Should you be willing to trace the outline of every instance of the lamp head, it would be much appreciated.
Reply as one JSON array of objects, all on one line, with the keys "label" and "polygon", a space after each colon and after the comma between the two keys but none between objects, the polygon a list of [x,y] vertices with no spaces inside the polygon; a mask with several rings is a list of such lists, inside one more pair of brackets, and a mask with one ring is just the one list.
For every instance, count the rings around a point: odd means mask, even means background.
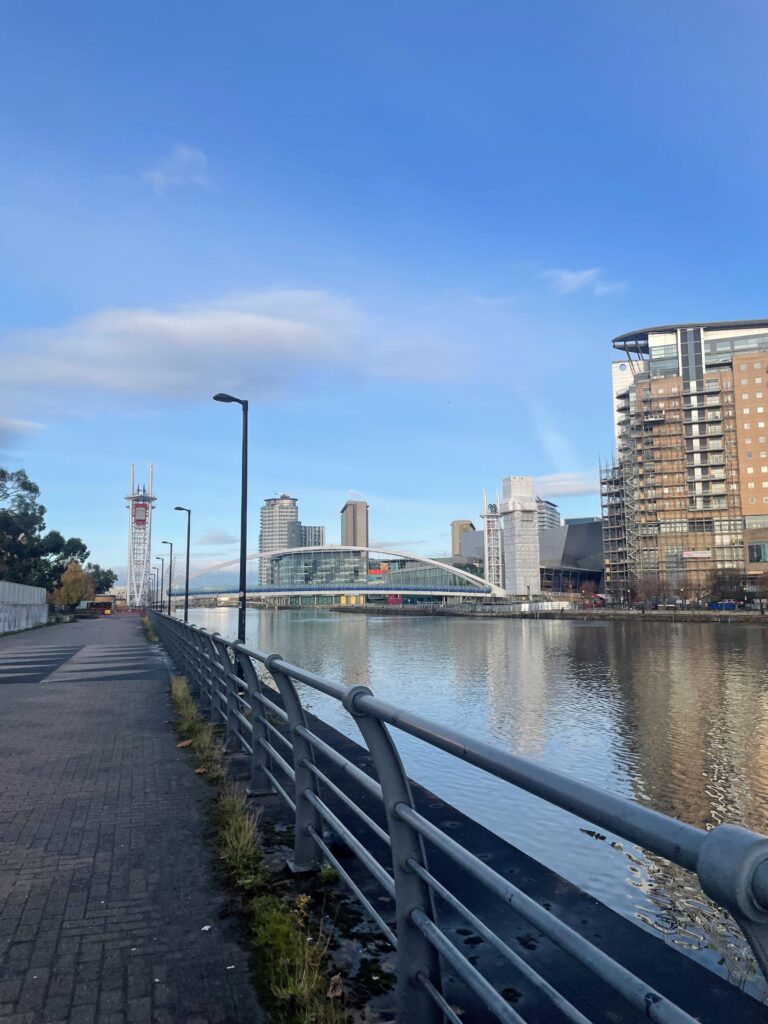
[{"label": "lamp head", "polygon": [[227,403],[240,403],[241,400],[233,396],[226,393],[218,393],[213,396],[213,400],[218,402]]},{"label": "lamp head", "polygon": [[190,512],[191,510],[185,507],[180,506],[176,506],[175,508],[174,506],[174,510],[181,511],[185,511]]}]

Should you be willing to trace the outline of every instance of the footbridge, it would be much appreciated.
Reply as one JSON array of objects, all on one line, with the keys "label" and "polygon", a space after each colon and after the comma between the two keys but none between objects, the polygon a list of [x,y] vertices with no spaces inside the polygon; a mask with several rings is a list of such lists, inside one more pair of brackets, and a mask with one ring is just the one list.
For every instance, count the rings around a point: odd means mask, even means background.
[{"label": "footbridge", "polygon": [[[435,559],[407,552],[361,546],[326,545],[307,547],[293,547],[267,552],[255,552],[247,556],[248,561],[258,563],[257,573],[246,583],[246,594],[250,596],[290,597],[301,596],[363,596],[367,594],[392,595],[412,594],[427,597],[481,597],[502,598],[507,596],[504,590],[466,569]],[[220,583],[213,576],[240,564],[238,558],[210,566],[190,575],[190,596],[222,596],[239,594],[238,588]],[[174,596],[179,596],[184,590],[177,582],[173,589]]]}]

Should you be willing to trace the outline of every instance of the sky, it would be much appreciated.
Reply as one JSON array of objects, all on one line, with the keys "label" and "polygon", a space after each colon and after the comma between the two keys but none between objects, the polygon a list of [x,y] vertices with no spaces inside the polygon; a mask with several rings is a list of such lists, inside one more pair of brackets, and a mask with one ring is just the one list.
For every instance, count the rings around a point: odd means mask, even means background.
[{"label": "sky", "polygon": [[80,0],[7,0],[0,45],[0,465],[25,469],[41,488],[50,527],[86,539],[97,562],[119,568],[126,564],[127,516],[123,502],[132,461],[140,481],[153,462],[156,482],[155,548],[163,537],[183,545],[183,505],[193,508],[192,559],[197,568],[236,556],[239,525],[240,408],[211,402],[218,390],[250,399],[249,551],[258,546],[258,508],[264,498],[285,490],[298,498],[302,522],[326,525],[328,542],[339,540],[339,509],[349,496],[369,501],[372,543],[426,555],[448,551],[452,518],[479,520],[482,496],[511,474],[534,475],[539,493],[559,503],[564,515],[599,515],[598,464],[611,455],[610,338],[633,329],[665,323],[766,317],[767,8],[758,2],[486,2],[261,2],[99,4]]}]

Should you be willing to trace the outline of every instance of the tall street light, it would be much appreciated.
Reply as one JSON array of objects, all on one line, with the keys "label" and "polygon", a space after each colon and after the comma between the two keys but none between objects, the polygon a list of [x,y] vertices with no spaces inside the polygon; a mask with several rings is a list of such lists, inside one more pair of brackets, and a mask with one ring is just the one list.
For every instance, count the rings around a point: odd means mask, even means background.
[{"label": "tall street light", "polygon": [[156,569],[150,569],[150,579],[151,583],[150,592],[151,596],[150,603],[150,608],[155,609],[156,600],[157,578],[157,573]]},{"label": "tall street light", "polygon": [[160,555],[154,557],[161,562],[160,589],[159,609],[161,613],[163,610],[163,603],[164,581],[164,556],[158,556]]},{"label": "tall street light", "polygon": [[168,588],[168,615],[171,616],[172,575],[173,571],[173,543],[163,539],[162,543],[170,546],[169,561]]},{"label": "tall street light", "polygon": [[184,611],[184,622],[188,623],[189,587],[190,546],[191,509],[177,505],[174,510],[179,511],[183,511],[187,513],[186,559],[185,584]]},{"label": "tall street light", "polygon": [[218,393],[212,397],[216,402],[240,404],[242,409],[242,462],[241,485],[241,516],[240,539],[239,606],[238,619],[238,641],[245,643],[246,595],[246,555],[247,533],[247,463],[248,441],[248,401],[225,393]]}]

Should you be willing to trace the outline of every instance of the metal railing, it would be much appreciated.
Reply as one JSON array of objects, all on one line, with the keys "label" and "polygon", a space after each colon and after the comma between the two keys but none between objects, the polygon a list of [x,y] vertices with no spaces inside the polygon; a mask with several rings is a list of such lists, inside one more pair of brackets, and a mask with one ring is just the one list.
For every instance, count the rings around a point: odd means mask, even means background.
[{"label": "metal railing", "polygon": [[[388,727],[396,728],[695,873],[706,895],[731,913],[745,935],[763,975],[768,977],[768,838],[735,825],[720,825],[708,832],[556,772],[539,763],[503,751],[459,731],[377,697],[364,685],[347,686],[285,662],[279,654],[266,654],[153,611],[150,621],[211,721],[226,725],[226,748],[250,754],[250,793],[279,793],[296,819],[292,869],[314,870],[326,862],[334,868],[396,951],[398,1024],[462,1024],[441,985],[441,962],[485,1004],[491,1018],[508,1024],[524,1024],[524,1019],[441,929],[434,902],[440,901],[469,925],[567,1021],[588,1024],[589,1018],[528,963],[429,870],[425,843],[511,909],[644,1016],[661,1024],[694,1024],[695,1018],[627,969],[451,837],[416,809],[408,780]],[[371,756],[377,779],[368,774],[310,728],[296,682],[337,700],[355,720]],[[394,931],[336,855],[325,830],[335,833],[395,904]],[[389,853],[384,865],[328,805],[332,797],[358,820]],[[351,795],[356,789],[383,808],[383,828]],[[342,772],[344,788],[329,778],[326,762]],[[274,683],[274,687],[256,671],[262,665]]]}]

